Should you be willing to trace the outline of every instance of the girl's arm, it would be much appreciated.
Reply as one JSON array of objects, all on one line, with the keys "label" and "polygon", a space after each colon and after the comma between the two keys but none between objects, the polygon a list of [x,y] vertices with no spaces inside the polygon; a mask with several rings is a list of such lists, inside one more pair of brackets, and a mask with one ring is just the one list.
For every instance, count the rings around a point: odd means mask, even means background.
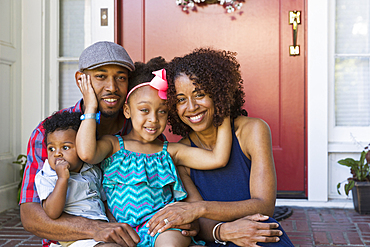
[{"label": "girl's arm", "polygon": [[192,147],[179,143],[170,143],[169,147],[169,151],[176,165],[183,165],[190,168],[201,170],[209,170],[223,167],[227,165],[229,159],[232,143],[232,135],[231,128],[230,117],[226,117],[223,122],[221,126],[218,127],[217,134],[217,138],[215,146],[213,150],[207,150],[202,148],[198,148]]},{"label": "girl's arm", "polygon": [[[100,163],[106,157],[113,152],[113,145],[115,137],[111,136],[103,136],[100,140],[96,140],[96,119],[86,119],[81,122],[81,124],[77,133],[76,140],[77,152],[80,159],[87,163],[94,164]],[[94,90],[91,84],[90,76],[83,74],[78,82],[78,85],[83,96],[85,108],[84,114],[95,113],[97,112],[98,105]]]},{"label": "girl's arm", "polygon": [[60,217],[63,211],[65,205],[68,186],[68,180],[70,176],[69,171],[69,163],[64,160],[62,161],[57,161],[55,169],[58,177],[56,184],[53,191],[42,203],[43,208],[46,214],[52,219],[56,219]]}]

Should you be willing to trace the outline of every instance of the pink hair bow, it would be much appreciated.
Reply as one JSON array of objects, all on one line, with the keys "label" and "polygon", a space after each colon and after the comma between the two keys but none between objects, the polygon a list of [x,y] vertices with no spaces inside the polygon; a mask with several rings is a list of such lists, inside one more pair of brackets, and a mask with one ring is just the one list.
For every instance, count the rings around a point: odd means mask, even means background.
[{"label": "pink hair bow", "polygon": [[167,92],[168,86],[166,78],[166,70],[164,69],[160,69],[162,70],[159,70],[152,72],[155,76],[151,81],[149,84],[149,85],[158,90],[158,94],[161,99],[167,99]]},{"label": "pink hair bow", "polygon": [[149,85],[155,89],[158,90],[158,96],[162,99],[167,99],[167,91],[168,87],[166,77],[166,70],[164,69],[160,69],[162,70],[159,70],[152,72],[155,76],[150,82],[145,82],[138,85],[133,88],[128,92],[125,103],[127,103],[129,97],[132,92],[141,87]]}]

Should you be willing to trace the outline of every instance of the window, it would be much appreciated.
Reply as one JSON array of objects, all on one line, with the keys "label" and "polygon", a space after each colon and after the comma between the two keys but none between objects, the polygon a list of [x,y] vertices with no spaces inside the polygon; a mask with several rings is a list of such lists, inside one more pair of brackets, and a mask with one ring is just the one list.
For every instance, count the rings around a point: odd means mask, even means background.
[{"label": "window", "polygon": [[336,7],[335,33],[334,70],[334,81],[335,126],[340,127],[370,127],[370,34],[369,30],[370,26],[370,1],[366,0],[336,0]]},{"label": "window", "polygon": [[90,16],[91,10],[91,0],[59,0],[59,53],[58,57],[59,75],[59,109],[69,107],[75,104],[82,96],[75,82],[75,73],[78,69],[78,59],[85,46],[88,46],[91,42],[91,30],[90,32],[91,20]]}]

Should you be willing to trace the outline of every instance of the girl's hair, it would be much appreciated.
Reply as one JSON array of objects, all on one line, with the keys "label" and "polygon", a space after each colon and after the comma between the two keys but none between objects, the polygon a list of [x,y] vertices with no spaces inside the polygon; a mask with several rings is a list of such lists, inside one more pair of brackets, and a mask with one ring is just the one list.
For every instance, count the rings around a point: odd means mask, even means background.
[{"label": "girl's hair", "polygon": [[138,85],[146,82],[150,82],[154,77],[155,75],[151,72],[162,69],[166,67],[167,63],[164,58],[160,57],[157,57],[153,58],[146,63],[139,62],[135,62],[135,70],[130,72],[129,73],[129,79],[128,92],[134,87]]},{"label": "girl's hair", "polygon": [[243,81],[241,77],[240,66],[236,59],[236,53],[227,51],[215,50],[208,48],[198,48],[191,53],[182,57],[176,57],[168,64],[167,69],[168,90],[167,94],[169,109],[169,115],[170,131],[178,135],[185,136],[193,130],[187,125],[182,122],[177,113],[176,107],[177,103],[175,84],[175,80],[180,76],[184,75],[189,76],[196,88],[205,91],[213,100],[215,109],[213,119],[213,123],[215,127],[222,125],[224,117],[229,116],[233,119],[241,115],[247,116],[246,110],[242,109],[244,102],[244,94],[242,85]]},{"label": "girl's hair", "polygon": [[74,112],[65,111],[61,112],[56,112],[51,116],[45,119],[42,125],[45,131],[45,143],[47,140],[47,134],[52,133],[57,130],[65,130],[72,129],[76,131],[78,131],[81,122],[80,118],[81,114],[80,112]]}]

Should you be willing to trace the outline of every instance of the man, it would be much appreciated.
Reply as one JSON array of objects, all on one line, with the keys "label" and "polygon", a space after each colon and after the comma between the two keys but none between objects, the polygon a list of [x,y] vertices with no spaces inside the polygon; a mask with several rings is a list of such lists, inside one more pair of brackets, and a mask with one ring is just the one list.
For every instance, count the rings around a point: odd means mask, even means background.
[{"label": "man", "polygon": [[[96,241],[115,242],[122,246],[134,246],[139,242],[139,238],[135,231],[128,225],[123,223],[108,223],[70,215],[63,213],[61,217],[56,220],[52,220],[47,216],[42,208],[34,183],[36,173],[42,168],[47,155],[44,131],[41,122],[36,128],[31,135],[28,146],[27,155],[28,160],[25,168],[21,193],[20,208],[22,224],[26,230],[38,236],[49,239],[56,239],[61,241],[65,241],[94,238]],[[122,113],[122,107],[126,97],[128,85],[128,72],[134,70],[134,64],[124,48],[121,46],[112,42],[102,41],[104,42],[98,42],[86,48],[82,53],[79,59],[79,70],[75,74],[76,83],[80,80],[82,74],[90,75],[93,87],[99,104],[98,108],[101,113],[100,122],[97,126],[98,136],[109,134],[117,134],[122,135],[127,133],[131,128],[131,123],[126,119]],[[82,98],[75,106],[60,111],[84,112],[84,106]],[[49,246],[51,241],[44,239],[43,246]]]}]

